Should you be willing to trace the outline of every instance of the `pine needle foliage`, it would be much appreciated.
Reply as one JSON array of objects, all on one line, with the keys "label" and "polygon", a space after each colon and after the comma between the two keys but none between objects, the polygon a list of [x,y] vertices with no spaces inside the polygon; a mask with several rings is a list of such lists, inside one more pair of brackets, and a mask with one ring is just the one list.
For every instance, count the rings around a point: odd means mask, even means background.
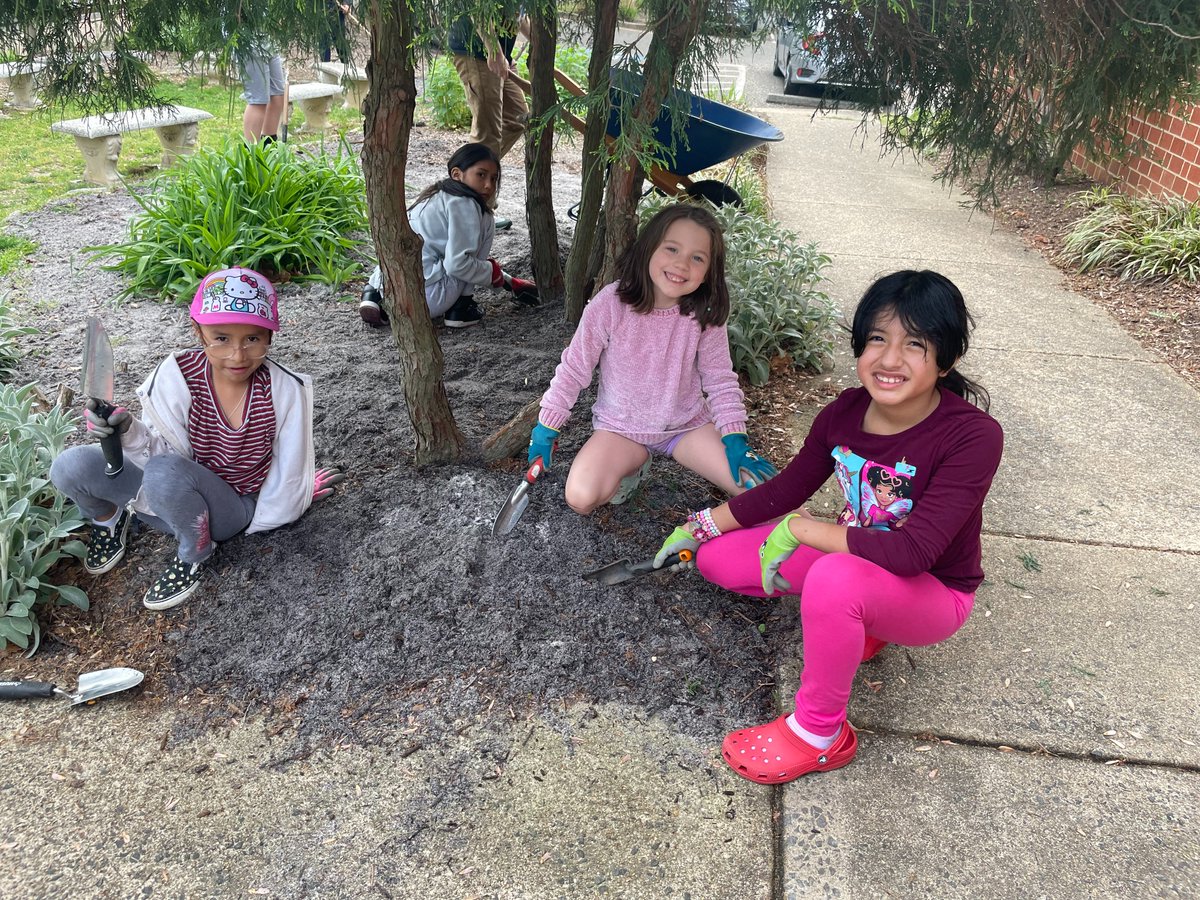
[{"label": "pine needle foliage", "polygon": [[1130,197],[1108,188],[1098,188],[1075,195],[1072,202],[1089,210],[1075,225],[1065,239],[1064,251],[1077,262],[1081,271],[1104,269],[1114,271],[1126,279],[1172,278],[1192,283],[1200,282],[1200,204],[1181,200]]},{"label": "pine needle foliage", "polygon": [[943,175],[971,186],[987,198],[1014,173],[1032,173],[1049,182],[1060,172],[1075,147],[1112,154],[1123,152],[1124,125],[1135,110],[1165,110],[1173,101],[1194,98],[1200,85],[1200,2],[1175,0],[988,0],[816,0],[798,3],[795,16],[824,18],[831,80],[852,86],[854,95],[876,112],[895,102],[905,114],[884,121],[885,141],[896,147],[937,148],[943,153]]},{"label": "pine needle foliage", "polygon": [[275,280],[315,280],[336,286],[351,277],[359,266],[351,253],[364,241],[367,224],[363,181],[356,158],[349,152],[302,157],[283,144],[265,146],[234,138],[222,149],[204,149],[158,179],[149,195],[137,198],[143,210],[131,223],[129,240],[85,249],[108,261],[104,268],[121,272],[127,279],[124,295],[146,294],[189,299],[201,279],[209,272],[231,266],[247,266]]}]

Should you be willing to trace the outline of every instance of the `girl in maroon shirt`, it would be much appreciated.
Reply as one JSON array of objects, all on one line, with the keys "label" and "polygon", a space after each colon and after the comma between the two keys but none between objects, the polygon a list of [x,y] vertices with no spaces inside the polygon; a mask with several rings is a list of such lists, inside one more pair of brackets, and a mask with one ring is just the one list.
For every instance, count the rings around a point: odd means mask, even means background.
[{"label": "girl in maroon shirt", "polygon": [[[851,342],[862,387],[847,390],[818,415],[800,451],[783,473],[721,506],[696,512],[666,540],[655,561],[658,566],[670,554],[690,548],[704,577],[731,590],[755,596],[799,593],[804,659],[795,712],[762,726],[733,732],[723,741],[723,757],[740,776],[768,785],[848,764],[857,752],[857,737],[845,714],[856,668],[890,642],[916,646],[940,642],[955,633],[967,619],[982,576],[980,541],[983,503],[1001,458],[1003,436],[999,424],[986,413],[988,393],[954,368],[967,349],[973,321],[957,288],[940,273],[909,270],[887,275],[870,286],[854,313]],[[833,473],[846,501],[835,523],[815,519],[802,507]]]}]

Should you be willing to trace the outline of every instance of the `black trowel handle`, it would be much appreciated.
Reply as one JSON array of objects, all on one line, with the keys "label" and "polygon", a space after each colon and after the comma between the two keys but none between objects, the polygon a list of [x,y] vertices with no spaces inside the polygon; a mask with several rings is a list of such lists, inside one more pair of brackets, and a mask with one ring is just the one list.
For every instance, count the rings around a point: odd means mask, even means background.
[{"label": "black trowel handle", "polygon": [[49,682],[31,681],[0,681],[0,700],[42,698],[51,698],[54,694],[55,686]]},{"label": "black trowel handle", "polygon": [[[120,431],[114,431],[114,433],[100,440],[100,443],[106,463],[105,473],[109,478],[113,478],[120,474],[123,469],[123,451]],[[111,403],[96,398],[96,414],[106,421],[116,412],[116,408]]]}]

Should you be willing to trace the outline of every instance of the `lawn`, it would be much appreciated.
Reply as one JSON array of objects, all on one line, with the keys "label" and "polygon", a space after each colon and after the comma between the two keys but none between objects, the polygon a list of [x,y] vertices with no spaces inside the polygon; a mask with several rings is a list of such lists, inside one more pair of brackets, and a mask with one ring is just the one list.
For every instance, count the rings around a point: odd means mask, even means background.
[{"label": "lawn", "polygon": [[[8,109],[0,117],[0,170],[9,176],[0,186],[0,222],[13,212],[33,210],[52,200],[79,189],[100,190],[82,179],[83,161],[72,137],[53,133],[50,129],[52,122],[83,115],[76,106],[68,106],[65,111],[58,108],[27,112]],[[199,146],[218,146],[226,138],[242,135],[241,117],[244,109],[240,83],[226,88],[210,76],[204,80],[196,76],[165,85],[176,104],[206,110],[215,117],[200,124]],[[151,129],[123,135],[118,170],[122,176],[131,180],[144,179],[157,173],[162,151],[157,135]],[[336,132],[362,128],[359,111],[337,106],[329,117],[333,126],[326,139],[336,140]],[[302,118],[297,107],[290,119],[289,132],[299,138],[295,131]]]}]

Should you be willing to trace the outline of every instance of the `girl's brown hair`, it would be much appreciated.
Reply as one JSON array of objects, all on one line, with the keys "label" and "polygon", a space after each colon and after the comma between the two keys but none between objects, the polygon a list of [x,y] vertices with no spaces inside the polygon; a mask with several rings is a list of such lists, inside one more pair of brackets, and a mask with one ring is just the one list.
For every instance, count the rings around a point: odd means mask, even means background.
[{"label": "girl's brown hair", "polygon": [[710,325],[721,325],[727,320],[730,306],[725,274],[725,245],[722,228],[711,212],[703,207],[689,204],[676,204],[662,209],[645,224],[634,242],[623,255],[619,264],[620,277],[617,288],[619,298],[639,313],[649,313],[654,307],[654,287],[649,274],[650,259],[663,241],[667,230],[676,222],[686,218],[709,232],[711,244],[709,265],[705,280],[697,290],[681,299],[679,304],[681,315],[692,315],[703,329]]}]

